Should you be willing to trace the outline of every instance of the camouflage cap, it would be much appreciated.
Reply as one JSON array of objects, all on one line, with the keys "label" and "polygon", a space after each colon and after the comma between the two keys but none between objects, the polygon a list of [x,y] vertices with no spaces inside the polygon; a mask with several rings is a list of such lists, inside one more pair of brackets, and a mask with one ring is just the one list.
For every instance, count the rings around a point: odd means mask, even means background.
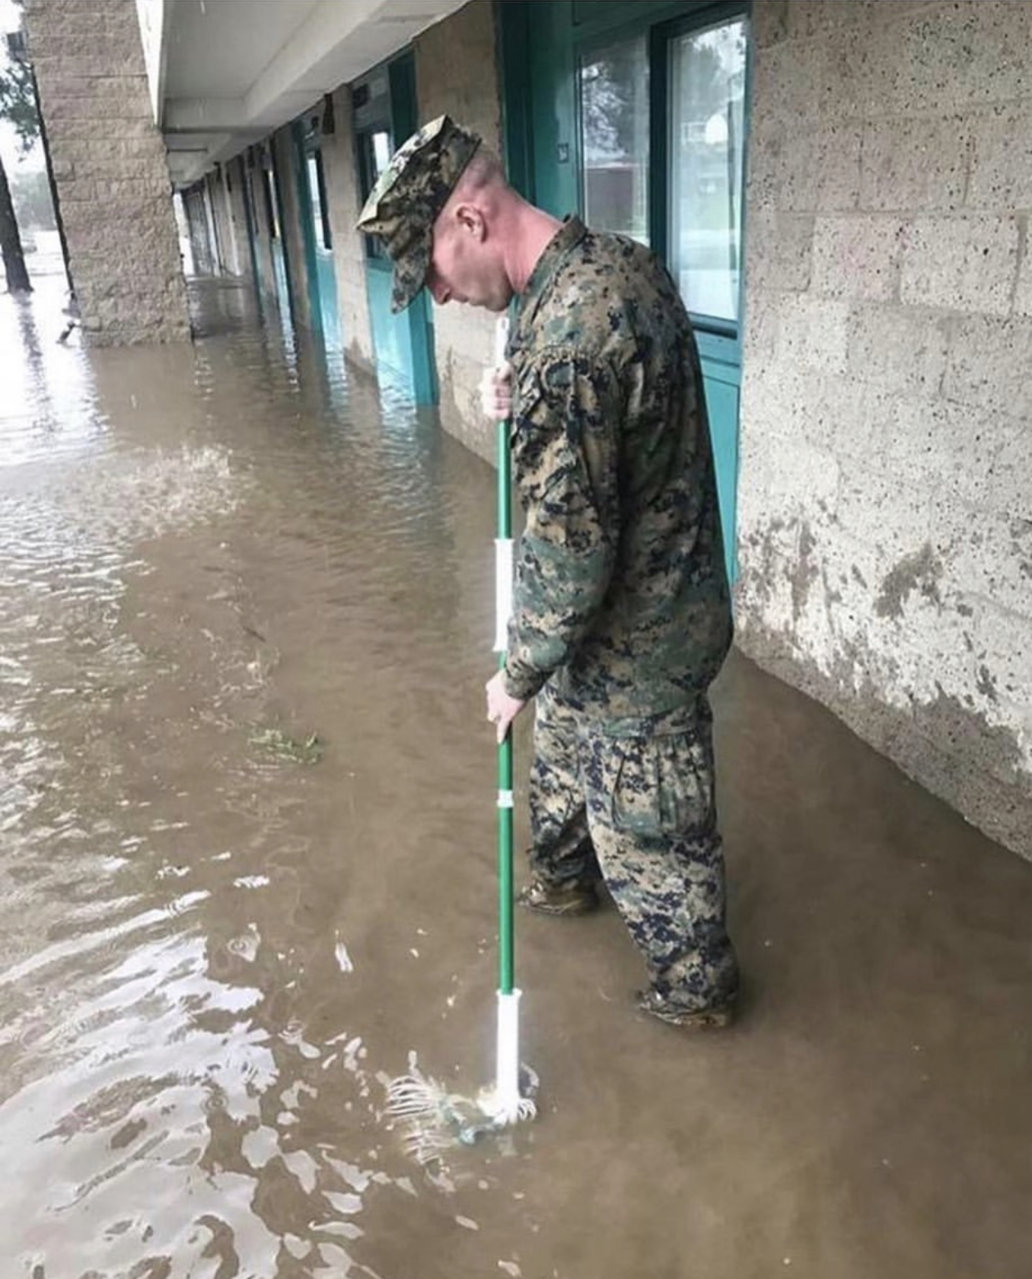
[{"label": "camouflage cap", "polygon": [[433,224],[482,140],[478,135],[456,124],[448,115],[442,115],[413,134],[396,152],[373,188],[356,225],[359,230],[380,236],[394,265],[391,311],[398,312],[407,307],[424,285],[431,258]]}]

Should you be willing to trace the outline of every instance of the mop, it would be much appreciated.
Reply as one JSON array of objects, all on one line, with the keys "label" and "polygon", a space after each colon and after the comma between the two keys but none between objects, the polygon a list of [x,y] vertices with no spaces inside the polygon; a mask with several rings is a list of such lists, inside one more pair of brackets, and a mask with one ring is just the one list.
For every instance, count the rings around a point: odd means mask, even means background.
[{"label": "mop", "polygon": [[[485,1133],[500,1130],[536,1116],[537,1075],[519,1061],[519,1003],[521,992],[515,985],[514,963],[513,878],[513,765],[511,728],[498,748],[498,801],[499,985],[497,995],[496,1080],[471,1099],[447,1091],[439,1082],[422,1074],[411,1056],[409,1073],[388,1083],[386,1115],[408,1124],[407,1149],[422,1163],[428,1163],[453,1144],[472,1145]],[[497,537],[495,541],[496,585],[496,627],[494,648],[503,667],[507,645],[507,625],[512,603],[513,547],[511,532],[511,488],[508,420],[497,423]],[[495,365],[504,365],[508,338],[508,318],[500,316],[496,330]]]}]

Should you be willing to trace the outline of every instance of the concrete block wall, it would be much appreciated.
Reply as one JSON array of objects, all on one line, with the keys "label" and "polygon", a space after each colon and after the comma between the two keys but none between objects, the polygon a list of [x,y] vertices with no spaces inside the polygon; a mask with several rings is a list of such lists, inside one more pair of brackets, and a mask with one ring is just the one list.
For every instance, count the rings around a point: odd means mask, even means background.
[{"label": "concrete block wall", "polygon": [[[432,27],[414,42],[419,112],[421,123],[445,113],[478,132],[493,151],[501,153],[501,113],[496,44],[495,14],[491,0],[474,0],[455,14]],[[443,307],[433,306],[437,370],[440,384],[440,414],[443,427],[489,461],[494,459],[494,430],[480,412],[478,387],[485,366],[493,359],[495,319],[488,312],[451,302]]]},{"label": "concrete block wall", "polygon": [[336,276],[339,314],[347,358],[368,372],[375,368],[375,355],[366,288],[366,261],[364,237],[354,229],[361,209],[361,197],[355,151],[350,86],[341,86],[333,95],[334,133],[323,137],[321,145]]},{"label": "concrete block wall", "polygon": [[746,242],[746,305],[739,516],[738,636],[741,647],[768,668],[829,704],[858,732],[992,836],[1032,857],[1032,382],[1032,266],[1028,245],[1032,190],[1032,4],[1014,0],[756,0]]},{"label": "concrete block wall", "polygon": [[67,240],[71,271],[87,340],[96,345],[189,339],[190,329],[165,148],[152,116],[135,0],[27,0],[25,8],[30,55],[35,67]]}]

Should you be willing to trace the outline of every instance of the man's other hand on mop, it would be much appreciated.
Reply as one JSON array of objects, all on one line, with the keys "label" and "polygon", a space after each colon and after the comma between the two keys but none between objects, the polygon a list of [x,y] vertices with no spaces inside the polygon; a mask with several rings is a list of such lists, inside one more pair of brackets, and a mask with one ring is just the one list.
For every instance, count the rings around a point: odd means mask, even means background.
[{"label": "man's other hand on mop", "polygon": [[486,683],[487,719],[495,724],[498,744],[503,742],[512,722],[525,705],[524,701],[511,697],[506,691],[503,671],[500,671]]},{"label": "man's other hand on mop", "polygon": [[506,420],[511,416],[512,406],[512,367],[507,361],[499,365],[485,369],[480,384],[480,393],[482,410],[489,419],[496,421]]}]

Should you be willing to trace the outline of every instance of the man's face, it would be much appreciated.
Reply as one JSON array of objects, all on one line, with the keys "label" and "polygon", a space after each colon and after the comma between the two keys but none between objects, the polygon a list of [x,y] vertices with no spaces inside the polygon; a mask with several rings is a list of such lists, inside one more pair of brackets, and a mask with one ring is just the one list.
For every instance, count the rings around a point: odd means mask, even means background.
[{"label": "man's face", "polygon": [[456,210],[445,209],[434,224],[431,259],[425,284],[439,305],[454,301],[501,312],[508,306],[512,292],[497,243],[488,233],[481,214],[468,206],[460,206]]}]

